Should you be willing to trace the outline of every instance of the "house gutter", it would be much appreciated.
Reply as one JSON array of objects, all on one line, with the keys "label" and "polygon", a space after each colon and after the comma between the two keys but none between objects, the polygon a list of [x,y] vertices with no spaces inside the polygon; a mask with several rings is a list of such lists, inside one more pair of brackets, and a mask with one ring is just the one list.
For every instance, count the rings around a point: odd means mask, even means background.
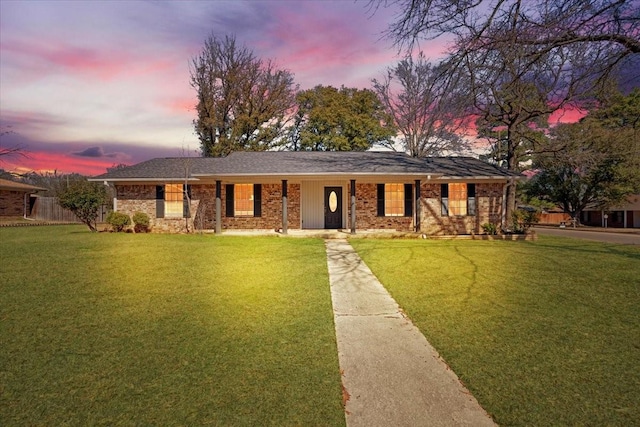
[{"label": "house gutter", "polygon": [[[170,181],[181,182],[185,181],[185,177],[173,177],[169,178],[155,177],[149,177],[145,178],[89,178],[88,181],[93,182],[105,182],[103,183],[112,182],[110,183],[121,182],[165,182]],[[195,178],[187,178],[187,181],[199,181],[199,179]]]}]

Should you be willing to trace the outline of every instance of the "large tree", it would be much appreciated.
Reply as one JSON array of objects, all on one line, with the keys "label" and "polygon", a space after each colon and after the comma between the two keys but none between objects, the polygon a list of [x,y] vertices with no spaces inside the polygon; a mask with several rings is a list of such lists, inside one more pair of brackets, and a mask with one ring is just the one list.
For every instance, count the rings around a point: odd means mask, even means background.
[{"label": "large tree", "polygon": [[253,52],[246,47],[237,45],[234,35],[221,38],[212,35],[205,41],[203,51],[191,60],[191,84],[197,93],[197,107],[198,117],[194,122],[196,133],[199,137],[203,156],[224,156],[234,151],[251,150],[257,151],[268,149],[275,145],[284,134],[286,121],[294,105],[296,89],[292,73],[284,69],[280,69],[270,60],[258,59]]},{"label": "large tree", "polygon": [[421,52],[415,59],[409,56],[387,70],[386,74],[381,80],[373,79],[373,87],[388,113],[392,117],[401,137],[402,149],[414,157],[436,156],[454,152],[461,152],[470,147],[462,135],[468,124],[466,119],[460,119],[459,111],[465,99],[456,91],[448,89],[446,83],[446,69],[431,64]]},{"label": "large tree", "polygon": [[391,117],[388,116],[376,95],[372,90],[342,87],[338,89],[330,86],[320,86],[300,92],[296,97],[298,105],[294,125],[290,130],[290,148],[296,151],[364,151],[377,144],[388,145],[396,134]]},{"label": "large tree", "polygon": [[587,206],[596,206],[606,209],[624,201],[627,196],[640,191],[640,90],[636,90],[627,97],[616,96],[606,101],[607,105],[589,114],[578,123],[560,125],[552,130],[549,141],[549,150],[545,153],[534,156],[534,165],[539,171],[527,185],[528,196],[533,196],[559,204],[574,218],[579,219],[580,214]]},{"label": "large tree", "polygon": [[[412,48],[422,40],[429,40],[444,36],[449,37],[449,55],[446,60],[450,71],[450,88],[468,88],[475,112],[481,119],[480,126],[485,135],[491,135],[491,129],[505,129],[495,144],[506,147],[506,162],[509,169],[518,170],[522,154],[529,155],[537,139],[530,139],[530,127],[541,126],[553,111],[592,99],[599,90],[606,88],[608,79],[618,71],[620,66],[640,51],[639,31],[640,25],[640,8],[634,7],[633,1],[587,0],[573,0],[567,1],[545,0],[537,2],[520,0],[478,1],[455,0],[395,1],[371,0],[374,5],[393,3],[400,7],[401,12],[398,18],[391,26],[388,33],[401,48]],[[511,185],[507,194],[507,218],[515,206],[515,186]]]}]

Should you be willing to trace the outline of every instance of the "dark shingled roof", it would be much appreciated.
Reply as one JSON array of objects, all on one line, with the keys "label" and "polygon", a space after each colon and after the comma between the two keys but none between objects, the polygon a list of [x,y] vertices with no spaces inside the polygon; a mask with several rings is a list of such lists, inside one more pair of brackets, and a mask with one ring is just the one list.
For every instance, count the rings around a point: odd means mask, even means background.
[{"label": "dark shingled roof", "polygon": [[[309,151],[283,152],[234,152],[218,164],[212,174],[219,176],[238,175],[313,175],[326,174],[330,175],[345,174],[424,174],[426,171],[424,162],[401,153],[391,152],[327,152]],[[203,175],[210,174],[203,171]]]},{"label": "dark shingled roof", "polygon": [[519,173],[506,170],[476,158],[468,157],[429,157],[422,160],[427,164],[429,169],[434,170],[443,175],[443,178],[456,177],[466,178],[475,177],[498,177],[502,178],[517,177],[522,176]]},{"label": "dark shingled roof", "polygon": [[94,177],[90,180],[160,180],[184,179],[187,165],[191,170],[191,174],[201,171],[214,171],[216,168],[215,164],[223,160],[225,160],[221,158],[189,157],[181,157],[177,158],[157,158],[146,161],[124,168],[108,172]]},{"label": "dark shingled roof", "polygon": [[253,175],[274,176],[337,175],[429,175],[446,178],[504,178],[520,176],[477,159],[469,157],[432,157],[421,159],[413,158],[404,153],[388,152],[283,152],[235,152],[224,158],[157,158],[95,177],[91,180],[167,180],[184,179],[185,171],[185,163],[189,163],[192,179],[200,177],[211,177]]}]

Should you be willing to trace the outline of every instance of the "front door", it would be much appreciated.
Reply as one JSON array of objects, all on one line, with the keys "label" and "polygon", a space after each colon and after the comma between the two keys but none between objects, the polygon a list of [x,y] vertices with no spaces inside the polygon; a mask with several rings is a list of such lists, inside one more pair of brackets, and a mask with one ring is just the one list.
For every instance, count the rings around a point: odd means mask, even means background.
[{"label": "front door", "polygon": [[325,187],[324,192],[325,229],[338,229],[342,228],[342,187]]}]

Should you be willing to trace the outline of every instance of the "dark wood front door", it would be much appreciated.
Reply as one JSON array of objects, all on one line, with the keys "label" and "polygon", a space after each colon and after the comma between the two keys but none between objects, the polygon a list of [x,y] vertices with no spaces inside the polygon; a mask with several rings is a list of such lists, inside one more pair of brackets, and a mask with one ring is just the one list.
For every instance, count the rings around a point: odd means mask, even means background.
[{"label": "dark wood front door", "polygon": [[342,187],[325,187],[324,194],[325,229],[338,229],[342,228]]}]

